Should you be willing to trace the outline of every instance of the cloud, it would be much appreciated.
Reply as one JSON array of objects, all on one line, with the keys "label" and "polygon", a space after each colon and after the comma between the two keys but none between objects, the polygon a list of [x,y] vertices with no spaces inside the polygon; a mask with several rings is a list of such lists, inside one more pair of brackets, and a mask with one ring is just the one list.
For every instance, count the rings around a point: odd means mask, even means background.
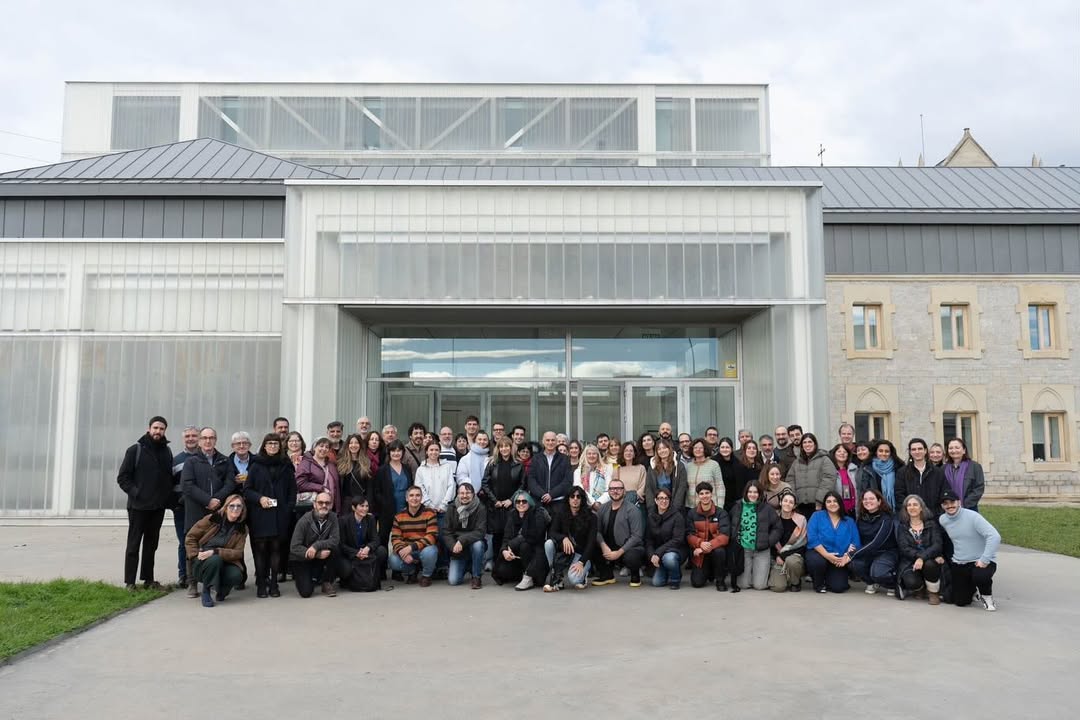
[{"label": "cloud", "polygon": [[[1070,0],[1020,4],[1008,0],[845,4],[750,3],[697,0],[663,3],[590,0],[535,3],[464,2],[411,5],[322,2],[315,13],[302,4],[279,0],[225,3],[202,0],[172,4],[111,0],[88,3],[69,0],[47,3],[10,3],[0,29],[4,60],[0,65],[0,129],[51,139],[61,138],[64,80],[140,81],[295,81],[612,82],[769,83],[770,87],[773,165],[816,164],[818,143],[826,146],[826,164],[894,165],[900,155],[911,165],[920,151],[919,114],[925,115],[927,162],[945,157],[966,126],[1000,164],[1027,164],[1035,151],[1049,164],[1080,164],[1080,137],[1074,117],[1080,104],[1078,10]],[[52,161],[59,159],[59,145],[0,133],[0,152]],[[0,155],[0,170],[42,163]]]}]

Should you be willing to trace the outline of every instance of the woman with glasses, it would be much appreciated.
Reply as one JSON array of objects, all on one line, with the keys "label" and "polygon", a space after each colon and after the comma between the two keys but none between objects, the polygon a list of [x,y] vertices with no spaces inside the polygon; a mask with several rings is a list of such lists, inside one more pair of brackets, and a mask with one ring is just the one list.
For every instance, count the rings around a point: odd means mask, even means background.
[{"label": "woman with glasses", "polygon": [[543,548],[548,522],[547,512],[533,505],[532,497],[525,490],[519,490],[513,495],[512,506],[504,532],[503,544],[499,551],[498,559],[493,568],[493,579],[500,585],[508,581],[520,580],[514,588],[521,591],[530,589],[546,578],[547,564]]},{"label": "woman with glasses", "polygon": [[295,471],[298,467],[300,462],[307,450],[307,444],[302,434],[297,431],[292,431],[288,433],[286,440],[286,452],[287,456],[292,463]]},{"label": "woman with glasses", "polygon": [[193,578],[203,584],[202,603],[203,607],[215,607],[215,601],[220,602],[225,600],[231,589],[243,583],[245,579],[243,564],[247,534],[245,501],[239,494],[233,494],[228,496],[220,509],[205,516],[190,529],[185,538],[186,557],[193,562]]},{"label": "woman with glasses", "polygon": [[596,543],[597,523],[596,517],[590,508],[590,497],[582,486],[574,486],[569,494],[566,507],[556,512],[550,531],[550,538],[544,543],[544,552],[551,570],[543,588],[544,592],[557,592],[563,588],[565,579],[576,589],[585,589]]},{"label": "woman with glasses", "polygon": [[458,486],[455,500],[446,512],[446,526],[441,540],[449,556],[448,583],[453,587],[463,582],[466,569],[471,573],[471,589],[481,589],[485,554],[485,537],[487,529],[486,508],[474,492],[471,483],[465,482]]},{"label": "woman with glasses", "polygon": [[293,465],[282,449],[280,436],[275,433],[265,435],[258,453],[253,456],[249,466],[249,474],[245,495],[248,505],[248,517],[255,571],[256,594],[258,598],[281,597],[278,585],[279,575],[283,568],[282,548],[287,546],[296,493]]},{"label": "woman with glasses", "polygon": [[844,513],[841,500],[835,490],[828,490],[823,499],[823,509],[813,513],[808,523],[806,565],[812,579],[815,592],[822,593],[828,592],[843,593],[849,589],[848,568],[851,558],[862,544],[855,521]]},{"label": "woman with glasses", "polygon": [[678,590],[681,585],[681,568],[687,554],[685,521],[681,504],[674,502],[671,487],[658,487],[654,497],[654,503],[650,504],[645,537],[646,561],[653,569],[652,583],[654,587],[668,586],[671,590]]}]

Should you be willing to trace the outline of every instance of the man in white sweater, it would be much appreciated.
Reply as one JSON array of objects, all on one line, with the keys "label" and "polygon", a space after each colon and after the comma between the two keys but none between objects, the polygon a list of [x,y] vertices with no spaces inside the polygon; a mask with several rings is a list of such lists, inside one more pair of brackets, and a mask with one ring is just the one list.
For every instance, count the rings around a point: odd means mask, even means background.
[{"label": "man in white sweater", "polygon": [[959,607],[970,605],[975,597],[979,599],[986,611],[996,611],[992,593],[992,583],[996,568],[996,553],[1001,541],[1000,533],[979,513],[962,507],[960,499],[951,488],[946,487],[942,500],[943,513],[938,521],[953,543],[953,553],[950,562],[954,604]]}]

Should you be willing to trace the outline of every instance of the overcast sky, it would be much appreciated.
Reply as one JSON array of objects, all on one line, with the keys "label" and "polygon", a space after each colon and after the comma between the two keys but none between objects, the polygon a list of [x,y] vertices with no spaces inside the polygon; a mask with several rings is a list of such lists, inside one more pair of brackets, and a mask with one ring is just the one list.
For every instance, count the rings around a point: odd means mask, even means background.
[{"label": "overcast sky", "polygon": [[636,2],[578,1],[394,3],[194,0],[173,3],[101,1],[5,3],[0,30],[0,171],[58,161],[61,128],[64,80],[583,82],[767,83],[770,87],[773,165],[817,164],[818,143],[824,144],[826,165],[914,165],[920,151],[920,113],[924,114],[927,165],[944,158],[967,126],[1000,165],[1028,165],[1034,152],[1048,165],[1080,165],[1080,3],[1070,0],[804,3],[693,1]]}]

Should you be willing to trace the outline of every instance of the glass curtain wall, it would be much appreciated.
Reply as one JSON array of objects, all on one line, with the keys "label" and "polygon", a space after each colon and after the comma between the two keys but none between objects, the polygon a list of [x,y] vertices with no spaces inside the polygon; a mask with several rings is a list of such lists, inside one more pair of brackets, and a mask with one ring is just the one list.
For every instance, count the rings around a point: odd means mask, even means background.
[{"label": "glass curtain wall", "polygon": [[125,499],[116,484],[116,473],[126,448],[145,432],[148,418],[159,413],[168,419],[173,452],[180,452],[184,424],[213,425],[218,429],[219,449],[228,452],[229,434],[242,428],[259,437],[277,413],[280,378],[283,257],[281,240],[234,242],[201,240],[45,241],[0,241],[0,368],[0,428],[0,515],[51,514],[97,515],[125,509]]}]

